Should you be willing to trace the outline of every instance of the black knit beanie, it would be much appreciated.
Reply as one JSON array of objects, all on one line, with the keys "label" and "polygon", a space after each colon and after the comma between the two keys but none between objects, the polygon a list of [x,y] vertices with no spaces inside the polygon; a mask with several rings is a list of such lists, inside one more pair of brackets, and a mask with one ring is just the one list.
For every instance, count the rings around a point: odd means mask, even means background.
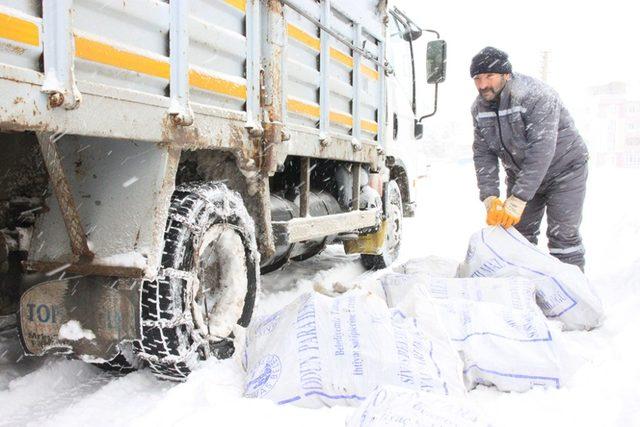
[{"label": "black knit beanie", "polygon": [[512,72],[512,67],[507,54],[501,50],[491,47],[486,47],[473,57],[470,68],[470,75],[473,77],[478,74],[485,73],[493,73],[506,74]]}]

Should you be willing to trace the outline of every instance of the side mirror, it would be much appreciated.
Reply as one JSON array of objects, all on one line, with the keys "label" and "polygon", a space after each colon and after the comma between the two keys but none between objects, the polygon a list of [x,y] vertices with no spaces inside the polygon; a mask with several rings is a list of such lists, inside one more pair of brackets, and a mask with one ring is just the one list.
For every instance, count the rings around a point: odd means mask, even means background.
[{"label": "side mirror", "polygon": [[427,47],[427,52],[426,56],[427,62],[427,84],[436,84],[444,82],[446,77],[446,41],[442,40],[433,40],[428,42]]}]

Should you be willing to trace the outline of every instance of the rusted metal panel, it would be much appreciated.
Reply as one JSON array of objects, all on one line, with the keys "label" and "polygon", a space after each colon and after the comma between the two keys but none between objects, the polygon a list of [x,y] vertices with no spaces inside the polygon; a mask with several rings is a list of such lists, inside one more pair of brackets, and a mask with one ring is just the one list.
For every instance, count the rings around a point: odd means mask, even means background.
[{"label": "rusted metal panel", "polygon": [[[71,246],[61,209],[69,201],[50,196],[45,201],[47,208],[37,219],[28,259],[32,268],[47,263],[70,264],[73,268],[111,274],[123,267],[143,270],[146,277],[153,278],[159,265],[163,243],[169,200],[172,193],[180,151],[160,147],[155,144],[65,135],[58,139],[57,145],[61,158],[61,164],[68,181],[71,197],[76,202],[79,218],[95,257],[91,262],[78,262],[70,253]],[[114,267],[114,272],[109,273],[109,267]],[[89,264],[82,268],[79,264]]]},{"label": "rusted metal panel", "polygon": [[79,274],[86,275],[109,276],[135,278],[141,278],[145,276],[145,271],[143,268],[129,267],[124,267],[113,265],[101,265],[94,262],[80,263],[38,262],[40,261],[26,261],[22,264],[27,271],[34,271],[43,272],[52,276],[63,274]]},{"label": "rusted metal panel", "polygon": [[188,132],[178,129],[167,117],[169,98],[87,82],[77,83],[83,95],[82,105],[74,110],[49,109],[46,94],[40,93],[39,88],[43,81],[42,74],[0,64],[0,92],[9,95],[0,97],[0,131],[23,131],[30,130],[42,132],[61,133],[161,143],[183,149],[214,148],[229,150],[234,149],[249,152],[254,149],[245,129],[246,115],[242,113],[199,104],[191,104],[196,119]]},{"label": "rusted metal panel", "polygon": [[49,353],[73,353],[88,361],[100,362],[111,359],[118,354],[120,342],[139,339],[139,281],[128,279],[86,277],[47,282],[32,287],[22,295],[19,322],[26,351],[33,355],[43,355]]},{"label": "rusted metal panel", "polygon": [[263,75],[263,81],[264,91],[262,95],[263,121],[262,126],[264,130],[263,141],[263,155],[262,172],[272,175],[277,168],[276,155],[276,150],[282,141],[284,108],[283,103],[283,87],[282,67],[284,43],[284,26],[283,7],[280,0],[266,0],[266,16],[267,28],[264,36],[262,60],[264,70]]},{"label": "rusted metal panel", "polygon": [[318,158],[340,160],[369,164],[373,170],[377,170],[384,165],[384,153],[376,143],[363,141],[359,144],[354,144],[352,139],[340,138],[333,138],[331,144],[325,145],[320,142],[318,132],[297,126],[289,127],[291,135],[291,140],[281,145],[278,156],[278,162],[283,162],[287,155],[306,156],[313,158]]}]

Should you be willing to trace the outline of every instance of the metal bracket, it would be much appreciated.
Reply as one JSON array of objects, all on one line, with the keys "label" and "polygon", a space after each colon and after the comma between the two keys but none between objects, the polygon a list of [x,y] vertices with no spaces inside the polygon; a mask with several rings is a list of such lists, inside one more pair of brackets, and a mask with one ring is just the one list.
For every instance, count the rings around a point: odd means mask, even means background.
[{"label": "metal bracket", "polygon": [[304,157],[300,159],[301,164],[300,171],[300,192],[299,205],[300,217],[303,218],[307,217],[309,210],[310,177],[310,157]]},{"label": "metal bracket", "polygon": [[361,165],[358,163],[354,163],[351,170],[352,174],[352,202],[351,211],[358,211],[360,208],[360,189],[361,183],[360,185]]},{"label": "metal bracket", "polygon": [[189,0],[171,0],[170,5],[170,104],[168,112],[174,124],[182,126],[188,126],[193,124],[194,119],[193,112],[189,103],[189,65],[188,56],[189,36],[188,32]]},{"label": "metal bracket", "polygon": [[[331,5],[330,0],[323,0],[320,4],[321,11],[320,12],[321,22],[317,24],[321,28],[320,37],[320,112],[319,128],[320,142],[322,146],[327,146],[330,142],[330,69],[331,65],[330,50],[330,34],[327,30],[331,16]],[[288,2],[284,3],[293,8]],[[294,9],[299,13],[302,11]]]},{"label": "metal bracket", "polygon": [[263,69],[262,75],[263,79],[262,85],[265,89],[262,94],[263,120],[262,126],[264,130],[263,141],[261,171],[271,176],[276,172],[278,166],[277,155],[278,147],[282,143],[284,111],[285,105],[283,101],[283,68],[285,39],[285,23],[282,3],[278,0],[264,0],[265,11],[266,35],[263,39],[261,58]]},{"label": "metal bracket", "polygon": [[77,108],[81,100],[81,95],[76,85],[74,74],[74,42],[71,22],[72,18],[72,0],[43,0],[43,48],[44,70],[45,79],[41,89],[42,92],[49,94],[49,105],[53,108],[62,106],[68,110]]},{"label": "metal bracket", "polygon": [[86,234],[82,225],[76,204],[66,177],[56,145],[56,141],[60,139],[63,135],[44,133],[36,133],[42,153],[46,168],[50,178],[50,182],[58,202],[70,241],[73,253],[78,259],[83,260],[90,261],[94,256],[93,252],[89,249]]},{"label": "metal bracket", "polygon": [[245,126],[251,137],[262,137],[264,130],[261,125],[260,114],[260,105],[263,74],[260,69],[260,42],[260,4],[259,0],[249,0],[246,4],[246,29],[247,51],[246,73],[247,81],[247,101],[246,105],[247,119]]},{"label": "metal bracket", "polygon": [[344,232],[349,232],[369,227],[373,227],[379,224],[379,211],[373,210],[354,211],[338,214],[328,215],[316,217],[296,218],[291,220],[282,222],[276,221],[272,223],[274,234],[280,235],[284,241],[288,244],[319,238]]},{"label": "metal bracket", "polygon": [[[353,135],[356,140],[360,141],[362,137],[361,132],[361,120],[362,74],[360,71],[362,62],[362,54],[357,51],[353,51],[353,91],[353,109],[352,113],[353,117]],[[362,28],[360,23],[354,23],[353,33],[354,31],[354,42],[356,46],[362,46]]]}]

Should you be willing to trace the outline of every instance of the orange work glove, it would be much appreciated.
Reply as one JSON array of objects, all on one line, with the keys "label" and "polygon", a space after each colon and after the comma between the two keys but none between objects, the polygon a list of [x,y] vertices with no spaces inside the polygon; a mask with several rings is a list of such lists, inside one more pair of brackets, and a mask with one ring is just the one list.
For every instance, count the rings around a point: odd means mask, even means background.
[{"label": "orange work glove", "polygon": [[483,201],[485,205],[487,212],[486,222],[489,225],[495,226],[500,224],[504,216],[503,203],[498,197],[494,196],[490,196]]},{"label": "orange work glove", "polygon": [[508,197],[505,201],[503,205],[503,215],[501,218],[500,224],[506,229],[520,222],[521,217],[526,205],[526,202],[512,195]]}]

